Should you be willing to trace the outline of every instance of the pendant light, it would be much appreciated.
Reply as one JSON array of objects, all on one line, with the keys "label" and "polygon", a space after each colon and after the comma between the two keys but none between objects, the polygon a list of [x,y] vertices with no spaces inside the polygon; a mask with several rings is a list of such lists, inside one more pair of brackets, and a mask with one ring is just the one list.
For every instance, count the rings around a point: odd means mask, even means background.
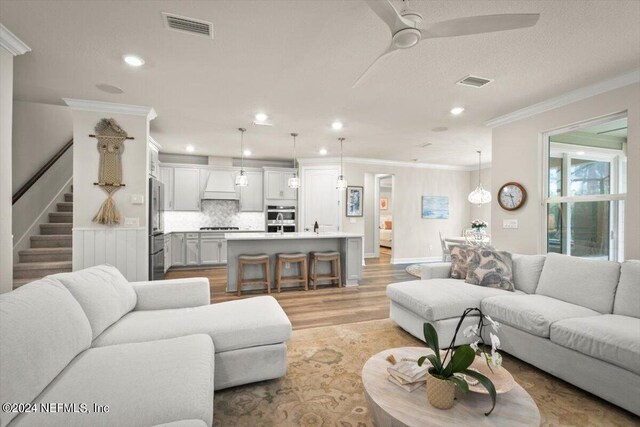
[{"label": "pendant light", "polygon": [[345,190],[347,186],[347,182],[344,178],[343,171],[343,143],[345,139],[344,137],[337,138],[340,142],[340,175],[336,183],[336,189],[343,190]]},{"label": "pendant light", "polygon": [[294,167],[295,171],[294,172],[294,176],[289,178],[288,181],[288,187],[294,189],[298,189],[300,186],[300,179],[298,175],[297,163],[296,152],[296,137],[299,135],[296,133],[290,133],[293,138],[293,153]]},{"label": "pendant light", "polygon": [[469,202],[478,206],[480,206],[483,204],[490,203],[492,198],[491,193],[483,188],[481,182],[481,151],[477,151],[479,156],[478,171],[478,184],[476,188],[469,194],[468,199]]},{"label": "pendant light", "polygon": [[244,132],[246,132],[246,128],[237,128],[241,133],[241,167],[240,174],[236,177],[235,181],[235,185],[239,187],[244,187],[248,186],[248,178],[245,173],[244,168],[244,155],[243,140]]}]

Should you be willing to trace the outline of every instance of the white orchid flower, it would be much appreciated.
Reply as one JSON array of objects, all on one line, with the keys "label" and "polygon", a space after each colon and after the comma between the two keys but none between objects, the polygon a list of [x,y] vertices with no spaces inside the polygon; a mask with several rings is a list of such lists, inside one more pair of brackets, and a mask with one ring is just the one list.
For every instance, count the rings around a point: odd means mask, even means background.
[{"label": "white orchid flower", "polygon": [[474,335],[477,335],[478,329],[478,325],[471,325],[464,329],[463,334],[466,337],[470,337]]},{"label": "white orchid flower", "polygon": [[475,351],[473,352],[477,352],[479,348],[479,340],[476,341],[470,344],[470,347]]},{"label": "white orchid flower", "polygon": [[501,366],[502,362],[502,357],[497,351],[492,349],[491,356],[491,363],[495,366]]},{"label": "white orchid flower", "polygon": [[489,322],[492,328],[495,332],[498,332],[498,327],[499,329],[500,324],[492,319],[490,316],[486,315],[485,314],[485,319]]},{"label": "white orchid flower", "polygon": [[500,348],[500,340],[498,336],[493,334],[494,333],[490,333],[490,337],[492,346],[492,351],[494,351]]}]

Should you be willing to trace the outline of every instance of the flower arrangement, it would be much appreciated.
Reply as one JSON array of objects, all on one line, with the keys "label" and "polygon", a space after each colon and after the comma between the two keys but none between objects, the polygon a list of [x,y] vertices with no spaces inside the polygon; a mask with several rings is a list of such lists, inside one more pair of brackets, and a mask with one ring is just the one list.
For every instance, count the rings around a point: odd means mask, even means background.
[{"label": "flower arrangement", "polygon": [[[467,308],[464,312],[457,325],[451,342],[443,357],[441,357],[438,335],[434,327],[429,323],[424,323],[423,332],[427,346],[432,350],[433,354],[418,358],[418,365],[422,366],[427,359],[431,365],[428,371],[430,376],[441,382],[446,381],[452,384],[452,390],[456,385],[466,394],[469,390],[469,382],[473,381],[472,385],[479,383],[487,390],[492,400],[492,407],[485,415],[489,415],[495,407],[497,394],[495,387],[490,379],[476,371],[468,368],[473,362],[478,351],[486,362],[489,368],[500,366],[502,358],[498,352],[500,341],[497,335],[493,333],[498,331],[499,324],[484,314],[477,308]],[[462,345],[453,351],[457,335],[466,317],[475,312],[479,314],[479,323],[466,327],[463,332],[465,338],[474,336],[478,338],[471,344]],[[485,350],[487,346],[483,337],[484,327],[491,327],[493,331],[489,334],[491,342],[491,350],[489,355]],[[430,401],[432,396],[429,392],[430,383],[428,379],[427,384],[427,391]],[[450,408],[453,404],[453,393],[451,393],[451,403]]]},{"label": "flower arrangement", "polygon": [[471,222],[471,228],[480,230],[484,229],[488,227],[488,223],[486,221],[478,220],[480,219],[476,219]]}]

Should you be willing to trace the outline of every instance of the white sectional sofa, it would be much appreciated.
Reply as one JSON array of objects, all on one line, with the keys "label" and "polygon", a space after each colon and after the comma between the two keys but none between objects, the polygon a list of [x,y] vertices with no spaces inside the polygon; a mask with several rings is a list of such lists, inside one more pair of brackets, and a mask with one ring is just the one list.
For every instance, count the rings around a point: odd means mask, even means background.
[{"label": "white sectional sofa", "polygon": [[[272,297],[259,297],[210,305],[209,281],[203,278],[130,283],[112,266],[99,266],[76,272],[52,275],[0,296],[0,401],[24,405],[0,411],[0,426],[151,426],[192,427],[213,425],[213,390],[285,376],[286,371],[286,343],[291,337],[291,325],[284,311]],[[75,405],[64,408],[56,405],[56,413],[42,413],[48,406],[31,406],[38,403]],[[109,405],[108,413],[94,412],[94,405]]]},{"label": "white sectional sofa", "polygon": [[[639,415],[640,407],[640,261],[628,261],[621,263],[599,260],[590,260],[551,253],[547,255],[513,255],[513,267],[515,292],[472,285],[460,280],[449,278],[450,263],[425,264],[421,280],[390,284],[387,288],[387,295],[391,300],[390,316],[406,331],[423,340],[422,327],[425,322],[433,323],[440,336],[440,342],[449,344],[460,316],[467,307],[477,307],[503,325],[500,334],[502,350],[558,377]],[[460,333],[456,344],[469,343]],[[477,319],[469,319],[468,324],[477,323]]]}]

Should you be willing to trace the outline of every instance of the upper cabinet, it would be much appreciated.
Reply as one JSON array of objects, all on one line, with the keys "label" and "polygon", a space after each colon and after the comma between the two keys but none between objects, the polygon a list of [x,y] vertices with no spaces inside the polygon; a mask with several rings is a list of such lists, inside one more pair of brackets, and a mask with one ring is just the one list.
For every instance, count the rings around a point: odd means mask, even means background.
[{"label": "upper cabinet", "polygon": [[173,199],[174,191],[174,183],[173,174],[174,168],[161,166],[159,168],[159,180],[163,183],[164,187],[164,210],[169,211],[173,210],[174,203]]},{"label": "upper cabinet", "polygon": [[263,171],[246,171],[245,173],[248,179],[248,185],[245,187],[239,187],[240,195],[239,210],[242,212],[260,212],[264,211],[264,196]]},{"label": "upper cabinet", "polygon": [[149,148],[148,152],[149,160],[149,175],[155,178],[159,178],[159,145],[150,137],[148,143]]},{"label": "upper cabinet", "polygon": [[189,168],[175,167],[173,173],[173,185],[174,189],[173,193],[173,210],[180,211],[196,211],[200,210],[201,199],[200,182],[200,168]]},{"label": "upper cabinet", "polygon": [[288,182],[289,178],[294,176],[295,173],[293,169],[285,169],[270,170],[266,169],[264,173],[266,200],[280,200],[295,201],[297,198],[297,189],[288,188]]}]

